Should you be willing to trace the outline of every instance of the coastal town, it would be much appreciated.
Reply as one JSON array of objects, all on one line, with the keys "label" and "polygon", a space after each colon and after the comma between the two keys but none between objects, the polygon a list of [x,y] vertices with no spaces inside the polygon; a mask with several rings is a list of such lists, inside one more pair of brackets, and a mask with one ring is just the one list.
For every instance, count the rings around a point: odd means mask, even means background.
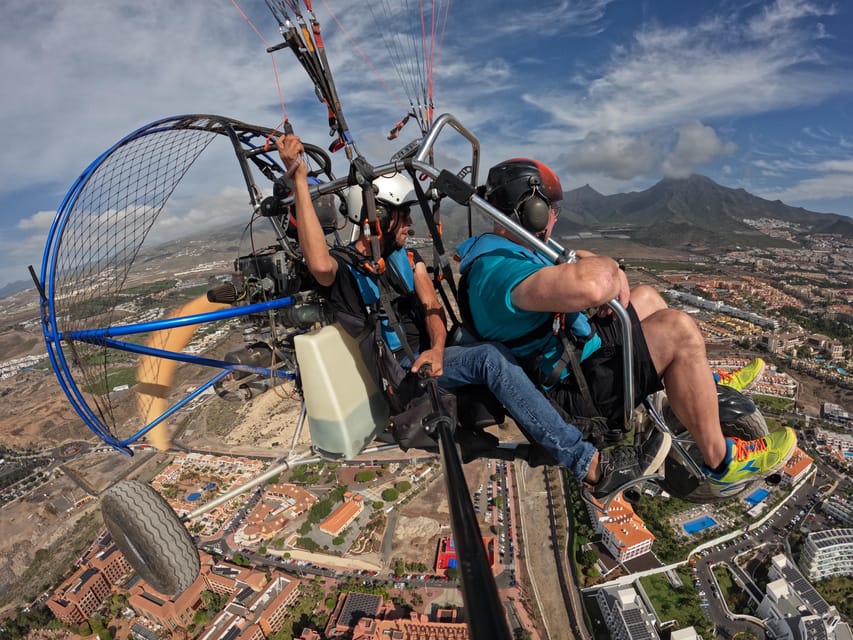
[{"label": "coastal town", "polygon": [[[848,589],[853,536],[851,397],[853,290],[847,277],[853,248],[840,238],[818,237],[808,257],[791,270],[788,250],[756,249],[728,254],[714,266],[697,257],[669,262],[640,257],[625,260],[630,282],[652,284],[699,322],[709,346],[709,368],[725,374],[760,356],[767,364],[749,392],[769,422],[797,427],[800,446],[776,482],[752,487],[746,495],[714,505],[683,503],[650,484],[639,501],[619,497],[606,506],[586,504],[556,469],[527,467],[526,463],[479,460],[466,463],[466,475],[488,559],[513,631],[521,638],[553,638],[553,625],[568,624],[576,637],[691,638],[750,632],[755,637],[785,637],[785,628],[822,627],[832,637],[849,638],[850,604],[833,596]],[[201,571],[191,587],[178,596],[159,593],[139,577],[101,528],[56,582],[21,602],[25,587],[3,599],[25,612],[48,610],[56,623],[42,628],[43,637],[84,637],[92,633],[119,638],[383,638],[468,638],[440,465],[435,457],[412,450],[351,463],[323,461],[293,468],[189,520],[187,526],[201,554]],[[276,448],[294,436],[292,424],[278,435],[220,446],[200,434],[192,418],[224,400],[208,393],[183,412],[184,434],[168,454],[138,444],[131,464],[109,464],[115,453],[84,440],[46,453],[5,448],[1,470],[23,469],[0,487],[4,516],[48,522],[96,512],[97,494],[123,477],[144,477],[178,515],[188,518],[197,507],[270,469],[282,458]],[[6,386],[25,376],[49,375],[38,353],[6,359],[2,364]],[[189,348],[200,354],[217,348],[235,329],[227,324],[197,336]],[[247,403],[257,407],[273,398],[270,391]],[[33,319],[23,319],[16,328],[33,330]],[[567,583],[574,597],[552,587]],[[135,310],[153,318],[151,304]],[[543,559],[541,547],[560,551]],[[568,620],[579,615],[586,623],[572,625]]]}]

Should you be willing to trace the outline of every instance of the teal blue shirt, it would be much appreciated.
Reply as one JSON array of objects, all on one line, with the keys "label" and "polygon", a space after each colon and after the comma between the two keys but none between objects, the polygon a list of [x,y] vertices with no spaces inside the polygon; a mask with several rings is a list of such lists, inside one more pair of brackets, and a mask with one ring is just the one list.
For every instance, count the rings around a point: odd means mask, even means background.
[{"label": "teal blue shirt", "polygon": [[[466,276],[469,306],[475,330],[482,338],[506,343],[518,339],[554,319],[554,313],[526,310],[513,305],[512,292],[517,285],[536,272],[553,264],[548,259],[496,234],[485,234],[468,239],[457,247],[457,254],[461,257],[460,272]],[[511,347],[517,357],[525,359],[538,354],[542,355],[540,366],[547,379],[563,352],[562,341],[550,331],[520,345]],[[587,319],[582,313],[566,313],[565,326],[574,335],[583,339],[589,338],[584,344],[581,359],[587,358],[601,346],[601,339],[593,331]],[[568,375],[568,371],[564,371],[561,377]]]}]

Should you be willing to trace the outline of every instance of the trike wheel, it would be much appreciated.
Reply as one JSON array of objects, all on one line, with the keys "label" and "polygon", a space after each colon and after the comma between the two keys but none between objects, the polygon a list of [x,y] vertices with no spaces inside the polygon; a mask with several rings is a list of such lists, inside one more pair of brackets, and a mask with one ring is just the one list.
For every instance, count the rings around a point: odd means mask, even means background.
[{"label": "trike wheel", "polygon": [[135,481],[121,481],[106,491],[101,501],[101,509],[105,525],[118,548],[143,580],[159,592],[168,595],[176,595],[182,592],[194,582],[200,570],[199,554],[189,533],[164,498],[149,485]]}]

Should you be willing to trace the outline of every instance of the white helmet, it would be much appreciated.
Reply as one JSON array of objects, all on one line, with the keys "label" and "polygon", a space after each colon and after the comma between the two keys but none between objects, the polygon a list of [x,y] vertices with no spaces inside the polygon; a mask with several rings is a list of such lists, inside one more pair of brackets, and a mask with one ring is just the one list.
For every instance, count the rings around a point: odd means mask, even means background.
[{"label": "white helmet", "polygon": [[[388,209],[408,205],[418,201],[412,182],[406,175],[398,173],[391,176],[380,176],[373,180],[373,186],[377,205],[385,205],[385,207],[377,207],[377,215],[383,227],[387,227],[390,221]],[[351,219],[360,220],[362,216],[363,202],[363,191],[361,187],[353,184],[348,190],[346,197],[347,210]]]}]

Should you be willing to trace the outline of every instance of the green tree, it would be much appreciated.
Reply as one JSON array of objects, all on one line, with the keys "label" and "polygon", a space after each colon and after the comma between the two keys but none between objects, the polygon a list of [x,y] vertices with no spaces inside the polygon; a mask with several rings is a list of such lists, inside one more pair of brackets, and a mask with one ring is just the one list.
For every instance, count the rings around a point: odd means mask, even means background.
[{"label": "green tree", "polygon": [[396,483],[394,487],[400,494],[408,492],[412,486],[409,481],[404,480]]},{"label": "green tree", "polygon": [[308,521],[314,524],[316,524],[322,521],[329,516],[333,508],[333,503],[327,499],[326,500],[322,500],[314,504],[309,511],[308,517]]},{"label": "green tree", "polygon": [[591,549],[587,549],[582,551],[580,555],[580,561],[583,566],[587,567],[591,567],[595,565],[599,559],[600,556],[597,550]]},{"label": "green tree", "polygon": [[247,567],[251,565],[250,559],[246,556],[240,553],[232,555],[232,562],[240,566]]},{"label": "green tree", "polygon": [[359,472],[355,476],[355,481],[359,483],[364,483],[373,481],[376,477],[375,471],[371,470],[364,470]]},{"label": "green tree", "polygon": [[397,500],[399,496],[398,492],[392,488],[387,488],[382,492],[381,496],[385,502],[393,502]]},{"label": "green tree", "polygon": [[296,544],[301,548],[314,552],[320,549],[320,545],[310,538],[306,537],[301,537],[297,539]]}]

